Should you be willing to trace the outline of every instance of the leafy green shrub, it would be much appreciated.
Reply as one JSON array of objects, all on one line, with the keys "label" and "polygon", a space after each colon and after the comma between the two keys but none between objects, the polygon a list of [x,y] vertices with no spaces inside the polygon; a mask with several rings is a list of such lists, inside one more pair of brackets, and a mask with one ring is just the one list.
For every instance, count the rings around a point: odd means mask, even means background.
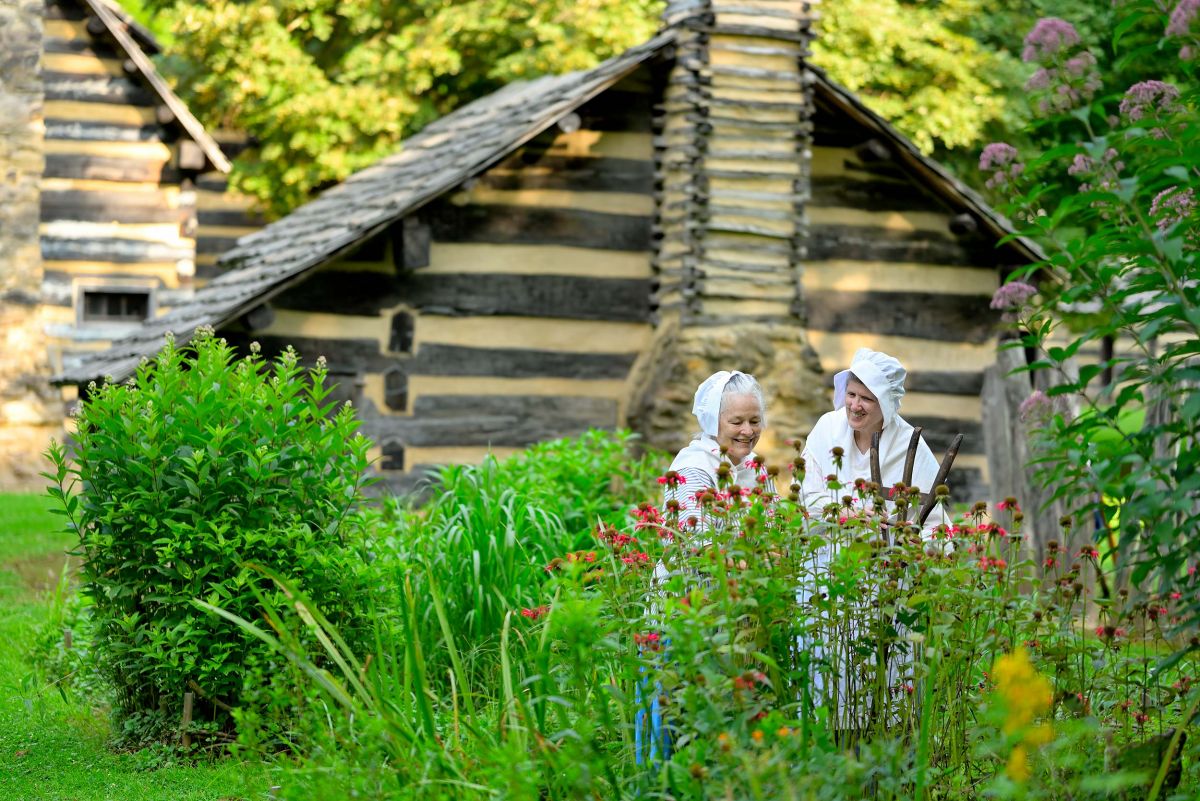
[{"label": "leafy green shrub", "polygon": [[82,590],[91,602],[93,655],[114,689],[117,711],[128,720],[160,715],[176,721],[185,691],[196,692],[196,719],[229,723],[228,711],[242,695],[243,667],[261,645],[225,621],[193,606],[197,598],[255,619],[263,592],[283,603],[274,586],[250,565],[262,565],[297,582],[352,636],[366,590],[358,516],[352,513],[364,481],[368,446],[349,406],[334,411],[323,363],[306,373],[291,350],[269,364],[255,353],[239,360],[226,342],[202,330],[189,346],[178,347],[171,338],[156,359],[142,363],[129,384],[92,386],[78,414],[73,452],[54,444],[51,494],[62,502],[80,540]]}]

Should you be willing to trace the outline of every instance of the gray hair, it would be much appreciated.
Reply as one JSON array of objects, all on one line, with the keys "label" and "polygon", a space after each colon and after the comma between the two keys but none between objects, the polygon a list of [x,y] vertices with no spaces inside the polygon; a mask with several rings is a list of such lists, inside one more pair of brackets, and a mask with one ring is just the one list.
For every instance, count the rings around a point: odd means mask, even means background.
[{"label": "gray hair", "polygon": [[723,389],[722,395],[721,410],[724,410],[726,398],[736,395],[750,395],[757,401],[760,412],[761,426],[765,429],[767,425],[767,417],[764,396],[760,385],[752,375],[737,373],[730,377]]}]

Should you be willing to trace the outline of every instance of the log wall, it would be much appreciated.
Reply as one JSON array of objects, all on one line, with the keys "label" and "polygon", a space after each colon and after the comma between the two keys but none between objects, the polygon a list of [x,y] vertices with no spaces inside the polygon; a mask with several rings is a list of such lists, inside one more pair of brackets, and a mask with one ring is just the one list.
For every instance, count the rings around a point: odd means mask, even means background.
[{"label": "log wall", "polygon": [[182,184],[178,132],[160,121],[164,116],[155,94],[144,83],[134,67],[104,34],[76,0],[47,0],[43,65],[45,93],[45,165],[41,198],[41,247],[44,266],[42,300],[51,324],[53,362],[58,366],[73,354],[102,347],[130,326],[84,323],[79,314],[80,293],[90,287],[126,287],[153,291],[155,309],[169,308],[174,294],[188,290],[195,252],[193,195]]},{"label": "log wall", "polygon": [[[238,237],[264,224],[252,213],[250,200],[227,190],[225,176],[218,172],[201,173],[207,162],[133,63],[79,0],[45,0],[45,37],[43,47],[45,150],[39,228],[43,263],[42,306],[49,325],[51,366],[56,373],[65,361],[86,352],[105,349],[111,340],[136,328],[136,323],[93,322],[82,319],[81,293],[98,288],[151,291],[150,314],[162,314],[214,274],[216,257]],[[244,136],[227,134],[218,138],[228,154],[244,146]]]},{"label": "log wall", "polygon": [[240,345],[255,339],[268,355],[293,344],[308,363],[325,355],[342,397],[354,399],[383,471],[394,487],[408,486],[434,464],[478,462],[489,452],[505,455],[534,442],[577,433],[590,427],[613,428],[624,422],[632,370],[648,350],[652,332],[651,214],[653,206],[653,146],[651,130],[651,73],[648,67],[630,76],[481,175],[398,222],[345,257],[328,264],[273,299],[263,328],[244,321],[222,333]]}]

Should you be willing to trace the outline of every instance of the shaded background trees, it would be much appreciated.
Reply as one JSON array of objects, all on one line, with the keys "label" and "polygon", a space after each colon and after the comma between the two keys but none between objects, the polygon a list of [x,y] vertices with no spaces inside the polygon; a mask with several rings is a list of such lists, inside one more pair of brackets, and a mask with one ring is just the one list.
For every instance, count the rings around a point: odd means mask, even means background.
[{"label": "shaded background trees", "polygon": [[[122,0],[123,4],[169,44],[162,66],[206,124],[243,130],[258,143],[235,160],[234,186],[258,198],[272,215],[280,215],[299,205],[312,193],[393,152],[401,141],[434,119],[509,82],[589,67],[653,35],[663,0],[377,0],[356,3],[343,0]],[[1019,61],[1022,37],[1037,16],[1058,15],[1087,21],[1081,29],[1086,38],[1108,29],[1111,6],[1106,0],[839,0],[822,4],[823,21],[813,60],[882,113],[923,149],[959,165],[968,165],[982,141],[1005,137],[1027,121],[1012,101],[1032,70]]]}]

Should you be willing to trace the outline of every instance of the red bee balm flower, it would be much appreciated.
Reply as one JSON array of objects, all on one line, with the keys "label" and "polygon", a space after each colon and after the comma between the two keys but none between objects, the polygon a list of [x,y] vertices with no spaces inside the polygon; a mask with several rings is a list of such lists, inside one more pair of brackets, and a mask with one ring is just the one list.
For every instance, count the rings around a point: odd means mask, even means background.
[{"label": "red bee balm flower", "polygon": [[672,470],[667,472],[664,476],[660,476],[657,480],[659,484],[670,486],[672,487],[686,484],[686,477]]},{"label": "red bee balm flower", "polygon": [[634,643],[640,648],[655,651],[661,649],[661,639],[659,634],[655,632],[651,632],[643,634],[637,633],[633,634]]},{"label": "red bee balm flower", "polygon": [[550,608],[547,604],[532,608],[524,608],[520,610],[520,615],[533,621],[535,621],[549,612]]}]

